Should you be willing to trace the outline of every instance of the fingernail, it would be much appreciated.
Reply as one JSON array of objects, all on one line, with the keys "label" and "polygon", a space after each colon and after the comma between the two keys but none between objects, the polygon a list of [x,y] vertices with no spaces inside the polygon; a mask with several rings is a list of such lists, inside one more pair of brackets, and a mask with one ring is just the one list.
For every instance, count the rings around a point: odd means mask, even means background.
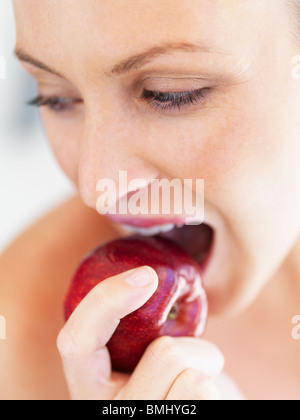
[{"label": "fingernail", "polygon": [[154,275],[154,270],[147,266],[143,266],[145,267],[140,267],[136,269],[129,271],[125,278],[125,281],[129,284],[136,287],[144,287],[148,285],[153,281]]}]

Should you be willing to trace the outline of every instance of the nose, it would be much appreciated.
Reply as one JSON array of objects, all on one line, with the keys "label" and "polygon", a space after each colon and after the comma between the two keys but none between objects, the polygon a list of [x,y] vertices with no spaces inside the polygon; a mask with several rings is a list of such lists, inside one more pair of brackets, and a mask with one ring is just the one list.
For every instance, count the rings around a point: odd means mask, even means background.
[{"label": "nose", "polygon": [[146,143],[145,135],[139,136],[140,129],[136,121],[119,120],[111,114],[106,113],[106,115],[93,115],[86,119],[84,128],[81,139],[80,152],[78,168],[78,185],[80,194],[82,199],[86,205],[92,208],[97,208],[97,202],[99,195],[96,187],[104,180],[108,180],[115,185],[116,197],[110,197],[109,199],[116,202],[128,192],[130,192],[124,184],[120,185],[120,172],[125,173],[128,184],[137,179],[141,179],[148,183],[154,178],[158,177],[158,170],[148,162],[146,156],[143,152],[142,142]]}]

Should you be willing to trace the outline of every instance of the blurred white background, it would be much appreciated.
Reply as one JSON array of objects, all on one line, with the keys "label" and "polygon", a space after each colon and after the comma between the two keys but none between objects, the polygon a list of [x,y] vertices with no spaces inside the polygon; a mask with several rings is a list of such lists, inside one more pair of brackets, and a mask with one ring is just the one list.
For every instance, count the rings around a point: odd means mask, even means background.
[{"label": "blurred white background", "polygon": [[[58,166],[45,137],[37,110],[24,104],[36,95],[36,85],[20,66],[13,54],[15,39],[15,27],[11,0],[0,0],[0,67],[2,63],[0,71],[0,190],[1,194],[0,203],[0,254],[10,242],[27,227],[48,211],[75,193],[75,190]],[[5,79],[3,74],[5,69]]]}]

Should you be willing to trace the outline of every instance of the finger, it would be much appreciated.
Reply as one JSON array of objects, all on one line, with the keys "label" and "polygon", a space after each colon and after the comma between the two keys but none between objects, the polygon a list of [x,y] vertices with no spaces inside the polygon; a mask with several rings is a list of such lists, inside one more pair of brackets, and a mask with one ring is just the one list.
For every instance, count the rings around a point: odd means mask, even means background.
[{"label": "finger", "polygon": [[174,338],[168,337],[161,337],[150,344],[136,368],[127,383],[117,395],[117,399],[165,399],[177,377],[187,368],[195,369],[201,373],[203,380],[208,379],[213,379],[222,370],[224,363],[223,357],[219,350],[212,344],[201,339],[189,337],[178,337]]},{"label": "finger", "polygon": [[246,397],[238,386],[233,379],[224,372],[221,373],[221,374],[217,376],[214,382],[219,390],[222,397],[222,400],[233,400],[237,401],[241,400],[245,401]]},{"label": "finger", "polygon": [[158,280],[156,272],[151,268],[146,266],[115,276],[100,283],[83,299],[74,311],[59,334],[57,341],[58,349],[62,358],[66,378],[72,399],[111,399],[115,390],[114,384],[111,380],[111,367],[109,354],[106,345],[119,323],[120,319],[142,306],[151,296],[157,288]]},{"label": "finger", "polygon": [[212,381],[207,379],[203,380],[203,374],[197,370],[191,369],[186,369],[178,376],[173,385],[166,398],[166,400],[220,400],[220,394],[216,386]]}]

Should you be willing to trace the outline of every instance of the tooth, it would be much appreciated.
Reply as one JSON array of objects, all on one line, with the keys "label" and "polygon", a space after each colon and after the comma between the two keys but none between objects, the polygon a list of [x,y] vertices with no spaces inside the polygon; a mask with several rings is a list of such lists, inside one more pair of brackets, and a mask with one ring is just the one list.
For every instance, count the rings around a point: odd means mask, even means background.
[{"label": "tooth", "polygon": [[151,228],[137,228],[134,230],[138,233],[139,233],[144,236],[151,236],[155,235],[159,233],[159,228],[157,227],[153,227]]},{"label": "tooth", "polygon": [[173,229],[175,225],[173,224],[166,224],[164,225],[156,226],[149,228],[144,228],[136,227],[129,225],[122,225],[126,228],[132,231],[133,232],[138,233],[144,236],[151,236],[156,235],[162,232],[167,232]]},{"label": "tooth", "polygon": [[161,231],[164,232],[164,233],[169,231],[173,229],[176,226],[173,224],[168,224],[160,226]]}]

